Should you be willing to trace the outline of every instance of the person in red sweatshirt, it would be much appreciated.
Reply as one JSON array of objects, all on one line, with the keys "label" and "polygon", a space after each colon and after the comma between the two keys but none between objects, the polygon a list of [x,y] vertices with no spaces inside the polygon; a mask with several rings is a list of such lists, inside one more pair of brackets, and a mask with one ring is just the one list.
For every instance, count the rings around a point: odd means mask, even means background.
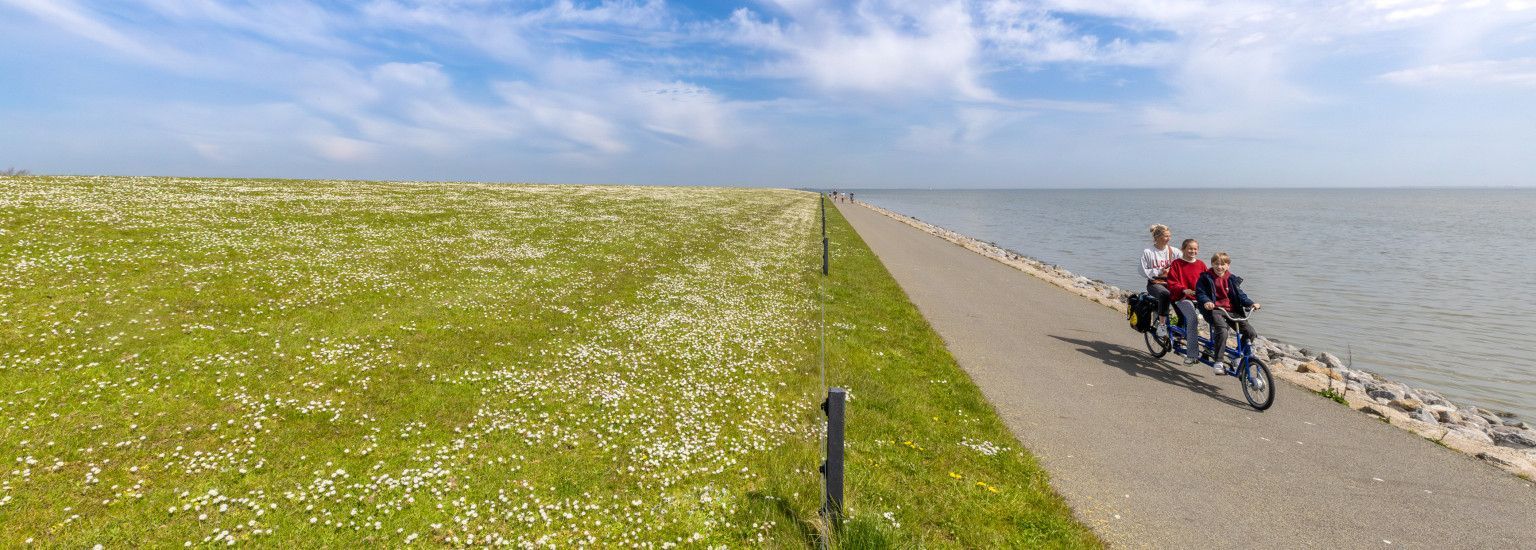
[{"label": "person in red sweatshirt", "polygon": [[1185,337],[1186,357],[1183,364],[1188,365],[1196,363],[1200,356],[1198,338],[1198,320],[1200,316],[1194,301],[1196,297],[1196,288],[1201,274],[1207,270],[1206,264],[1198,258],[1199,243],[1194,239],[1185,239],[1181,246],[1182,257],[1173,260],[1168,267],[1167,286],[1182,321]]}]

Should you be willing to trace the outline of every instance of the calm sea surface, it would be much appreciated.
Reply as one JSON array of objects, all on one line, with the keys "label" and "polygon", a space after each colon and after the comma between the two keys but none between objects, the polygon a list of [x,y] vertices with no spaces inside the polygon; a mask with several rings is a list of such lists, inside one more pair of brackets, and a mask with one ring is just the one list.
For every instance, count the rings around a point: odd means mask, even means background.
[{"label": "calm sea surface", "polygon": [[1244,289],[1266,307],[1253,318],[1259,333],[1303,347],[1352,357],[1354,365],[1418,387],[1437,389],[1460,405],[1478,405],[1517,412],[1523,419],[1536,419],[1536,189],[1305,190],[858,190],[855,197],[1064,267],[1076,273],[1139,292],[1145,288],[1138,264],[1141,251],[1150,244],[1149,224],[1162,223],[1172,227],[1175,244],[1190,236],[1199,240],[1202,260],[1221,250],[1233,256],[1233,272],[1245,278]]}]

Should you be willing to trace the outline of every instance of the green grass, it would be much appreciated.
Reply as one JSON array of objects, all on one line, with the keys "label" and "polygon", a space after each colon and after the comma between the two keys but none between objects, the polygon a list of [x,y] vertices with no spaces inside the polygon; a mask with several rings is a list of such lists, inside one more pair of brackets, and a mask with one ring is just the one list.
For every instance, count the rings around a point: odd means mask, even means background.
[{"label": "green grass", "polygon": [[816,294],[826,282],[831,382],[851,388],[848,440],[848,520],[837,539],[842,546],[1096,546],[1096,540],[1070,513],[871,254],[833,211],[834,277],[821,281],[815,195],[767,190],[123,178],[1,177],[0,183],[0,369],[0,547],[252,543],[285,547],[434,544],[806,546],[818,533],[820,429]]},{"label": "green grass", "polygon": [[[1097,539],[1072,517],[1070,510],[1048,485],[1048,477],[1027,450],[1021,448],[975,385],[958,366],[940,339],[879,261],[835,209],[828,209],[833,259],[828,294],[829,383],[850,388],[847,438],[849,499],[853,517],[844,542],[853,548],[966,546],[992,548],[1099,547]],[[883,516],[889,511],[901,528]]]},{"label": "green grass", "polygon": [[1348,403],[1343,393],[1338,391],[1331,387],[1329,387],[1315,392],[1320,396],[1340,404],[1347,405]]}]

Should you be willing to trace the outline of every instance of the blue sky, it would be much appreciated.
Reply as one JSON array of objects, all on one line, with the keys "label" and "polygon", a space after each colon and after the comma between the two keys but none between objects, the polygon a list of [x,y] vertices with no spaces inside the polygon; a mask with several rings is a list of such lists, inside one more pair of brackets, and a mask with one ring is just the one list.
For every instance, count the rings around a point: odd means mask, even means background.
[{"label": "blue sky", "polygon": [[1154,1],[1087,0],[928,2],[787,0],[759,2],[396,0],[337,2],[177,0],[0,0],[0,163],[41,173],[860,187],[1064,187],[1536,185],[1536,0]]}]

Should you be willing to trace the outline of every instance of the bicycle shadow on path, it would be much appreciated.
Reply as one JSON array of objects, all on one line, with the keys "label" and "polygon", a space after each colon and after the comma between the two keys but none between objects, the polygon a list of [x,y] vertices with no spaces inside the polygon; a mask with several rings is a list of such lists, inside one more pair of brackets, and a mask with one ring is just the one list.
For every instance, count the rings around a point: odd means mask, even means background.
[{"label": "bicycle shadow on path", "polygon": [[1145,377],[1172,385],[1185,388],[1193,392],[1207,396],[1236,407],[1247,408],[1247,403],[1223,393],[1221,387],[1210,383],[1195,374],[1193,369],[1209,370],[1203,363],[1181,368],[1176,362],[1152,358],[1144,351],[1105,342],[1084,340],[1048,334],[1052,338],[1077,346],[1077,351],[1099,360],[1105,364],[1123,371],[1130,376]]}]

